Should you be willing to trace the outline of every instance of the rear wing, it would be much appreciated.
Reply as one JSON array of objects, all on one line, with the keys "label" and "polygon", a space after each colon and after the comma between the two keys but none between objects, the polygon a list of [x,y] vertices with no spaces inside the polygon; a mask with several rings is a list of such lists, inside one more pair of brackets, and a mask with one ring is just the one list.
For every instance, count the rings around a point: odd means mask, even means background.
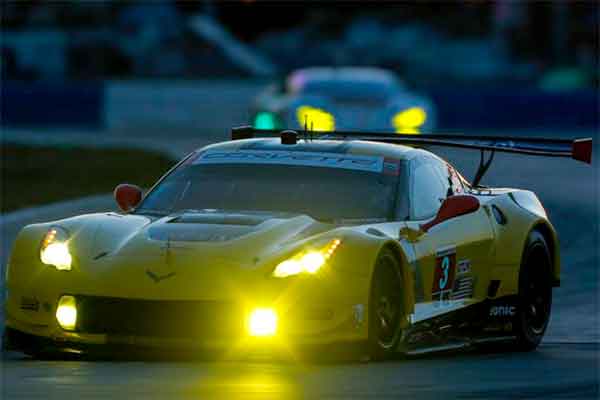
[{"label": "rear wing", "polygon": [[[473,180],[473,186],[477,186],[492,162],[495,152],[500,152],[522,154],[537,156],[570,158],[590,164],[592,159],[592,138],[564,139],[528,137],[468,135],[460,134],[407,134],[353,131],[314,132],[308,131],[278,130],[262,130],[256,129],[251,126],[232,127],[231,140],[246,139],[260,137],[281,137],[282,143],[287,144],[295,144],[299,138],[306,140],[316,139],[321,140],[361,140],[406,145],[429,146],[439,146],[481,150],[481,159],[479,168]],[[484,151],[490,151],[488,159],[484,161]]]},{"label": "rear wing", "polygon": [[231,136],[232,140],[260,137],[282,137],[288,135],[310,140],[314,139],[323,140],[345,140],[349,139],[398,144],[437,146],[473,149],[551,157],[565,157],[591,164],[592,152],[592,138],[564,139],[528,137],[492,136],[453,134],[406,134],[350,131],[346,132],[339,131],[329,132],[311,132],[284,130],[262,130],[256,129],[251,126],[232,127]]}]

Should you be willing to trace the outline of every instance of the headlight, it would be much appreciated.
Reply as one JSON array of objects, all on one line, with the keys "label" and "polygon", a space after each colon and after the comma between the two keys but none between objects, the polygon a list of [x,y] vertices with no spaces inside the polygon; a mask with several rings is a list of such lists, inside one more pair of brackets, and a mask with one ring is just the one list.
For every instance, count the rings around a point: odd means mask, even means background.
[{"label": "headlight", "polygon": [[47,265],[51,265],[55,267],[59,270],[71,270],[72,257],[69,251],[68,244],[68,240],[69,236],[66,230],[58,227],[52,227],[45,236],[42,242],[40,252],[40,258],[42,262]]},{"label": "headlight", "polygon": [[323,249],[317,250],[312,250],[299,253],[293,257],[279,263],[273,272],[273,277],[282,278],[299,274],[304,273],[314,274],[320,270],[322,266],[326,264],[327,260],[331,257],[341,242],[340,239],[335,239],[328,243]]},{"label": "headlight", "polygon": [[296,111],[296,115],[299,126],[303,128],[308,124],[307,129],[316,131],[317,132],[329,132],[335,130],[335,119],[333,115],[326,111],[321,109],[309,106],[299,106]]},{"label": "headlight", "polygon": [[396,114],[392,117],[392,123],[397,133],[414,134],[419,134],[419,128],[424,124],[427,119],[427,114],[423,108],[419,107],[411,107],[400,112]]},{"label": "headlight", "polygon": [[56,318],[59,324],[63,329],[68,330],[74,330],[76,326],[77,318],[77,314],[76,301],[74,297],[69,295],[60,297],[56,311]]}]

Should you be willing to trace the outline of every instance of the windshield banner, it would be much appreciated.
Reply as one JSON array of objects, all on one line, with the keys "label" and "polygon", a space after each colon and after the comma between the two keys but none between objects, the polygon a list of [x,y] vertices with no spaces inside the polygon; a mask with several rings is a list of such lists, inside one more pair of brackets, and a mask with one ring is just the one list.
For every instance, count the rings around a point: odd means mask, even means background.
[{"label": "windshield banner", "polygon": [[205,164],[272,164],[302,166],[320,167],[337,168],[379,173],[383,172],[384,158],[379,156],[369,156],[337,153],[315,152],[301,152],[261,150],[246,150],[224,151],[209,150],[199,155],[193,162],[194,165]]}]

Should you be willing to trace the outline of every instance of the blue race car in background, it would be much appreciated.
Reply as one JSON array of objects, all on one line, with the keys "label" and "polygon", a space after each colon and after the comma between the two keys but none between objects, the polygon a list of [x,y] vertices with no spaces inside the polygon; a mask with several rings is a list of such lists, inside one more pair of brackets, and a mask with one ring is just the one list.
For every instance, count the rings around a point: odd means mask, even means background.
[{"label": "blue race car in background", "polygon": [[364,130],[388,132],[410,133],[431,132],[435,127],[435,108],[430,100],[409,91],[393,73],[384,69],[365,67],[313,67],[294,71],[283,83],[276,83],[269,86],[265,91],[258,95],[252,107],[252,125],[257,129],[278,129],[282,128],[305,129],[319,131]]}]

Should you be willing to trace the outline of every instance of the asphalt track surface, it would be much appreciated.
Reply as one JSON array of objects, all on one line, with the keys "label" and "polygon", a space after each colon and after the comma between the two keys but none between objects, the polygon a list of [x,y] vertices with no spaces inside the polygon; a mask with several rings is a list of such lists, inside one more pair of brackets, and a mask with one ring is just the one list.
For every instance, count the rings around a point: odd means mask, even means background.
[{"label": "asphalt track surface", "polygon": [[[526,188],[536,192],[545,206],[561,238],[562,286],[554,291],[553,315],[544,341],[537,351],[529,353],[455,353],[378,363],[367,362],[301,363],[267,360],[207,361],[33,361],[17,353],[5,354],[2,364],[2,398],[116,398],[272,399],[319,398],[346,399],[431,399],[586,398],[599,398],[599,350],[600,336],[598,311],[599,265],[599,190],[598,135],[594,132],[565,132],[559,136],[595,136],[595,159],[593,167],[566,159],[552,159],[498,154],[484,183],[489,185]],[[100,209],[110,206],[106,197],[90,200],[88,209],[85,202],[65,207],[47,208],[39,215],[25,215],[21,218],[4,218],[2,230],[3,258],[15,232],[24,221],[52,219],[83,211]],[[471,151],[439,150],[439,154],[451,161],[468,177],[472,176],[480,154]]]}]

